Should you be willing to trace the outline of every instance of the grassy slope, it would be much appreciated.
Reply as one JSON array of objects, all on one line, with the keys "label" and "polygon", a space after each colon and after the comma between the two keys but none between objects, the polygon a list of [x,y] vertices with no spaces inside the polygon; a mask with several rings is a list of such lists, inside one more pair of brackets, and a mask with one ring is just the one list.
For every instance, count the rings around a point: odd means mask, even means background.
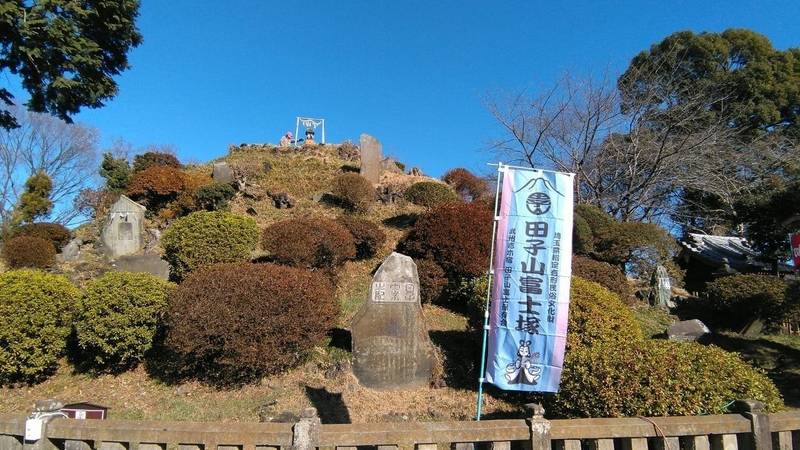
[{"label": "grassy slope", "polygon": [[[34,400],[53,397],[68,401],[90,400],[111,407],[111,418],[210,421],[258,421],[260,417],[274,417],[285,411],[296,413],[306,406],[317,406],[326,422],[469,419],[474,415],[475,394],[473,385],[459,381],[456,387],[426,388],[388,393],[369,390],[359,386],[349,369],[349,334],[340,330],[334,341],[318,346],[306,364],[289,372],[263,380],[258,384],[230,390],[220,390],[194,382],[171,385],[148,376],[144,367],[118,375],[94,375],[77,373],[65,362],[49,380],[35,386],[18,388],[0,388],[0,412],[27,411]],[[230,209],[244,215],[249,207],[257,210],[256,220],[261,228],[281,219],[308,214],[335,217],[343,212],[340,208],[314,201],[313,196],[328,191],[335,176],[356,163],[338,158],[333,149],[328,148],[311,154],[304,152],[288,155],[276,155],[263,151],[239,151],[225,158],[233,167],[253,174],[248,179],[259,192],[286,192],[296,199],[296,208],[279,210],[266,195],[260,200],[237,198]],[[340,327],[345,328],[365,300],[372,272],[394,248],[404,230],[383,225],[384,220],[398,215],[420,213],[422,208],[403,203],[389,206],[379,205],[364,217],[381,224],[388,237],[386,244],[374,259],[346,263],[338,275],[337,294],[342,306]],[[446,347],[466,345],[468,352],[480,345],[478,338],[468,331],[464,317],[440,307],[425,306],[425,316],[434,342]],[[503,414],[515,411],[516,407],[490,396],[485,404],[487,413]],[[384,182],[409,184],[420,179],[409,175],[384,174]],[[269,162],[273,169],[265,176],[261,170],[265,161]],[[192,170],[211,171],[209,164]],[[440,359],[454,353],[439,351]],[[450,366],[459,367],[459,361],[447,361]]]}]

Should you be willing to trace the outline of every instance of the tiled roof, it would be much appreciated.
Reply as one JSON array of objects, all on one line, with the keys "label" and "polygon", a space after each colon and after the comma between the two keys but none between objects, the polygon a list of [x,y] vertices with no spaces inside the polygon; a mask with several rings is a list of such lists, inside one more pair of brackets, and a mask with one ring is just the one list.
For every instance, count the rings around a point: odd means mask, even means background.
[{"label": "tiled roof", "polygon": [[746,239],[735,236],[716,236],[690,233],[687,239],[680,242],[682,247],[711,266],[723,268],[726,262],[730,268],[738,271],[769,270],[768,265],[758,260],[759,253],[750,247]]}]

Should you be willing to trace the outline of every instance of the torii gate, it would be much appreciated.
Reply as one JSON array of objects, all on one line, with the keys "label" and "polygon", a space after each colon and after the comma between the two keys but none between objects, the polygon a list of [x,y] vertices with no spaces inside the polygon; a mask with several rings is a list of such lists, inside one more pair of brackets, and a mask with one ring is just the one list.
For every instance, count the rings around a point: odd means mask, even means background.
[{"label": "torii gate", "polygon": [[306,129],[310,128],[316,132],[317,127],[321,127],[321,137],[320,144],[326,144],[325,135],[325,119],[321,119],[302,117],[297,116],[296,121],[296,131],[294,136],[295,142],[295,147],[298,146],[300,124]]}]

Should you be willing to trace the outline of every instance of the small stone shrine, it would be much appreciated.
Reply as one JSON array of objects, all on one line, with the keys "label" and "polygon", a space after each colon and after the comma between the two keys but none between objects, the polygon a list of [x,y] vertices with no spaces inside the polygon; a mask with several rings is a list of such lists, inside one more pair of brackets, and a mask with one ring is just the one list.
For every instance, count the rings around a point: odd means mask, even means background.
[{"label": "small stone shrine", "polygon": [[351,325],[353,357],[353,372],[363,386],[376,389],[398,389],[424,385],[430,380],[434,363],[433,348],[428,336],[421,308],[417,267],[410,257],[393,252],[382,264],[375,274],[369,292],[367,301],[355,317]]},{"label": "small stone shrine", "polygon": [[137,253],[144,247],[144,217],[146,208],[127,197],[123,194],[111,207],[101,234],[101,239],[107,254],[110,258],[115,259],[121,256]]},{"label": "small stone shrine", "polygon": [[361,159],[360,174],[374,185],[379,183],[382,171],[382,145],[377,139],[367,134],[360,134],[360,155]]},{"label": "small stone shrine", "polygon": [[670,277],[665,267],[660,264],[653,273],[651,280],[651,288],[650,301],[652,306],[658,306],[664,308],[671,308],[675,307],[672,297],[671,282]]}]

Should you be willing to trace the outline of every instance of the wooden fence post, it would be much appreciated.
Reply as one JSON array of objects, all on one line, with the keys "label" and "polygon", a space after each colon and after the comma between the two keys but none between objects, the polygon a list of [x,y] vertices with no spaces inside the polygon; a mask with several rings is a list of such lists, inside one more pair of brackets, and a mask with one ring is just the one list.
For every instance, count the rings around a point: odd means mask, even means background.
[{"label": "wooden fence post", "polygon": [[292,450],[314,450],[319,442],[321,426],[321,421],[315,408],[307,408],[301,412],[300,420],[293,426],[293,433]]},{"label": "wooden fence post", "polygon": [[772,450],[772,440],[768,413],[764,413],[764,406],[762,402],[751,400],[737,400],[730,408],[732,412],[739,413],[751,421],[752,437],[751,443],[753,450]]},{"label": "wooden fence post", "polygon": [[532,403],[524,405],[531,413],[531,418],[529,418],[531,450],[551,450],[551,443],[550,434],[551,424],[548,420],[544,419],[544,408],[539,403]]}]

